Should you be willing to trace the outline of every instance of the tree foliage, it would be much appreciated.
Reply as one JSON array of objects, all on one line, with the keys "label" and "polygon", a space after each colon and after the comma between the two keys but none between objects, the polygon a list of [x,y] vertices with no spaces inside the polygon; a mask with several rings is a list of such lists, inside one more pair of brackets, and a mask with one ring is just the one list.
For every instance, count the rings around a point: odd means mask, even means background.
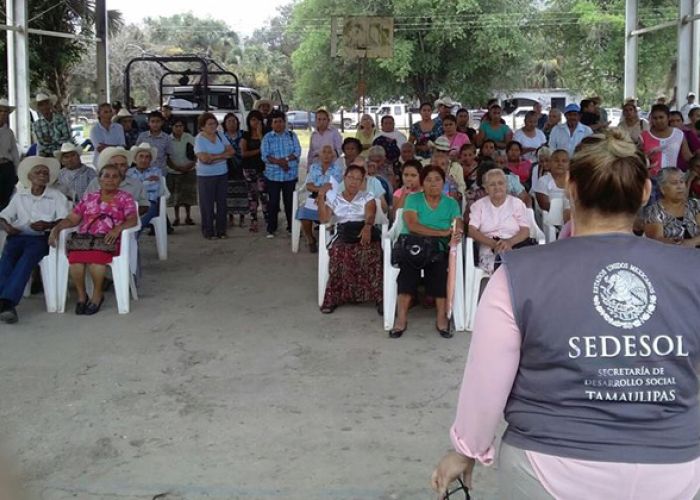
[{"label": "tree foliage", "polygon": [[[58,96],[59,102],[66,104],[71,100],[70,87],[70,79],[71,69],[83,59],[94,46],[88,39],[94,36],[95,8],[94,0],[67,0],[60,2],[52,0],[33,0],[27,3],[29,8],[28,14],[32,28],[75,34],[85,38],[71,39],[29,34],[29,52],[30,88],[34,94],[40,88]],[[116,11],[108,11],[108,21],[110,30],[115,33],[122,24],[121,15]],[[7,69],[7,60],[0,67],[0,91],[6,95]],[[6,39],[3,35],[0,39],[0,53],[6,54]],[[6,0],[0,0],[0,11],[6,12]],[[94,58],[94,51],[90,55]]]}]

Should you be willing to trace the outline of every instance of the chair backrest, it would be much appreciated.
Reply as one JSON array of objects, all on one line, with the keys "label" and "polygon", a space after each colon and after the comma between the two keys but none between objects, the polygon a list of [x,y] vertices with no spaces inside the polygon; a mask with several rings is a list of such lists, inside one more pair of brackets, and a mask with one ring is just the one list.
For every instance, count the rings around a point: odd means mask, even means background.
[{"label": "chair backrest", "polygon": [[375,223],[380,225],[389,224],[389,220],[387,214],[385,214],[382,208],[381,198],[375,198],[376,206],[376,210]]},{"label": "chair backrest", "polygon": [[540,244],[544,244],[545,240],[545,235],[544,233],[537,224],[535,217],[534,209],[529,208],[531,209],[527,209],[528,214],[528,218],[530,230],[530,238],[536,239]]},{"label": "chair backrest", "polygon": [[403,218],[403,209],[401,208],[396,210],[394,222],[388,234],[392,242],[396,241],[401,233],[402,232],[404,223]]},{"label": "chair backrest", "polygon": [[564,224],[564,198],[550,198],[550,208],[548,212],[546,223],[552,225],[560,226]]}]

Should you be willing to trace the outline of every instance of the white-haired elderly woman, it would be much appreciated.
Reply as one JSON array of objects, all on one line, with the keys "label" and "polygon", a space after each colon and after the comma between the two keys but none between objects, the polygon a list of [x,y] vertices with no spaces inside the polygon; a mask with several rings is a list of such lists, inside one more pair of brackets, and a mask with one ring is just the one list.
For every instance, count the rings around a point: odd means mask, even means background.
[{"label": "white-haired elderly woman", "polygon": [[33,270],[49,252],[48,233],[56,224],[68,214],[68,200],[58,189],[50,186],[56,181],[60,167],[59,162],[53,158],[33,157],[26,158],[19,163],[18,174],[21,185],[5,209],[0,212],[0,227],[8,234],[0,260],[0,321],[7,323],[16,323],[19,318],[15,309],[22,297],[24,290]]},{"label": "white-haired elderly woman", "polygon": [[318,252],[317,242],[314,236],[313,229],[313,222],[319,223],[319,208],[317,203],[317,199],[320,191],[324,187],[328,190],[334,188],[332,181],[333,179],[338,186],[343,180],[343,170],[341,166],[335,162],[336,156],[333,145],[325,144],[321,148],[315,161],[310,166],[305,183],[306,188],[310,194],[305,204],[298,209],[296,218],[301,221],[303,230],[310,252],[314,254]]},{"label": "white-haired elderly woman", "polygon": [[664,242],[689,247],[700,247],[700,200],[689,198],[684,174],[678,167],[662,168],[657,178],[662,198],[647,208],[645,214],[645,233],[647,237]]},{"label": "white-haired elderly woman", "polygon": [[507,193],[507,179],[505,173],[500,169],[494,169],[486,172],[481,180],[488,196],[479,199],[471,205],[468,230],[468,235],[479,245],[479,267],[491,274],[495,270],[498,254],[509,251],[529,239],[529,220],[526,206],[522,200]]}]

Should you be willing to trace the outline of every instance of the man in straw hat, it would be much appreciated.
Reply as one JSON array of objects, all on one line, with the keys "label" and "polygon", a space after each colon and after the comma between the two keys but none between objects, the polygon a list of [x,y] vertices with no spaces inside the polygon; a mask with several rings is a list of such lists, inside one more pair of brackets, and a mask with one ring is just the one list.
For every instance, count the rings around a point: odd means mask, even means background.
[{"label": "man in straw hat", "polygon": [[90,132],[90,139],[95,149],[93,157],[93,165],[97,165],[99,160],[100,153],[106,148],[112,146],[125,146],[125,137],[123,127],[118,123],[113,123],[112,120],[113,113],[111,104],[107,103],[101,103],[98,108],[98,122],[92,128]]},{"label": "man in straw hat", "polygon": [[60,167],[58,162],[55,158],[27,157],[19,164],[18,175],[21,186],[6,208],[0,214],[0,226],[8,235],[0,260],[0,321],[7,323],[16,323],[18,318],[15,308],[21,299],[26,285],[33,270],[49,252],[48,233],[59,221],[67,216],[69,211],[68,202],[63,193],[50,186],[56,181]]},{"label": "man in straw hat", "polygon": [[[123,129],[125,140],[124,146],[127,150],[136,145],[140,133],[134,122],[134,117],[127,109],[123,108],[113,117],[113,121],[121,125]],[[94,165],[98,165],[97,161]]]},{"label": "man in straw hat", "polygon": [[16,169],[19,162],[19,155],[15,136],[9,125],[8,115],[15,110],[15,106],[10,106],[6,98],[0,98],[0,210],[6,207],[14,190],[15,185],[17,182]]},{"label": "man in straw hat", "polygon": [[253,109],[261,112],[263,119],[263,134],[269,133],[272,129],[272,121],[270,115],[273,109],[273,103],[268,99],[260,99],[254,102]]},{"label": "man in straw hat", "polygon": [[[97,176],[103,167],[109,164],[118,168],[122,177],[119,189],[128,192],[137,202],[139,206],[139,215],[145,214],[150,206],[146,190],[142,182],[137,179],[125,176],[130,166],[130,152],[121,147],[108,147],[101,153],[97,169]],[[99,191],[100,189],[98,178],[94,178],[89,184],[86,192],[90,193]]]},{"label": "man in straw hat", "polygon": [[72,143],[65,143],[54,154],[63,167],[58,174],[58,180],[56,186],[65,196],[74,201],[79,201],[85,193],[90,182],[97,177],[94,169],[87,166],[82,163],[80,154],[82,150]]},{"label": "man in straw hat", "polygon": [[73,142],[69,126],[65,117],[61,114],[54,111],[54,106],[56,98],[43,93],[38,93],[34,101],[34,106],[38,113],[39,117],[32,123],[32,130],[37,139],[39,156],[52,157],[55,151],[59,150],[62,144],[68,142]]}]

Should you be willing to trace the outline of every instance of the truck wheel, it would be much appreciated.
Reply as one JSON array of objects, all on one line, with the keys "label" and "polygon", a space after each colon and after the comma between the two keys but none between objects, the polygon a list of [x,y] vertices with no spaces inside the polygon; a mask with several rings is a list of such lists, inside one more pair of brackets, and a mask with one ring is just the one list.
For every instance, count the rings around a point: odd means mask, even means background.
[{"label": "truck wheel", "polygon": [[344,129],[350,129],[352,126],[352,120],[348,119],[344,119],[343,121],[343,125]]}]

